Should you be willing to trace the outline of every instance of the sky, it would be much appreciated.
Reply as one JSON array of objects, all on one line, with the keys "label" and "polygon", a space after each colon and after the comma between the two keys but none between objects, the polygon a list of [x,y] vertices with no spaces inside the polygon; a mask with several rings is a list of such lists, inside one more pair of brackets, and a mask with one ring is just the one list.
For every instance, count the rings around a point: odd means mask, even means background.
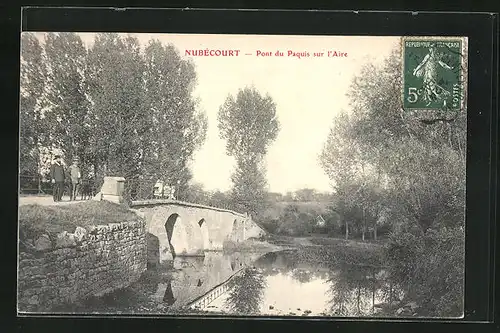
[{"label": "sky", "polygon": [[[197,84],[193,94],[200,100],[200,107],[208,116],[208,127],[206,141],[202,148],[195,153],[192,169],[194,181],[202,184],[206,190],[227,190],[231,188],[230,176],[234,166],[234,159],[226,155],[224,140],[220,139],[217,126],[217,112],[229,94],[235,95],[239,89],[253,85],[262,95],[269,94],[275,102],[281,129],[275,141],[270,145],[266,159],[266,176],[270,191],[284,193],[303,188],[311,188],[320,191],[331,191],[330,182],[320,165],[318,157],[326,140],[334,118],[340,111],[349,109],[349,101],[346,94],[354,76],[358,75],[363,65],[369,62],[382,62],[399,43],[399,37],[349,36],[288,36],[232,35],[160,34],[132,34],[145,46],[150,39],[157,39],[165,44],[172,43],[185,59],[191,58],[196,66]],[[202,50],[240,50],[239,56],[186,56],[186,50]],[[93,33],[81,33],[82,40],[90,46],[94,38]],[[298,53],[309,52],[309,57],[288,56],[288,51]],[[328,57],[328,51],[348,54],[342,57]],[[271,52],[272,56],[258,56],[256,51]],[[314,57],[315,52],[324,52],[324,57]],[[277,50],[284,52],[282,57],[274,56]]]}]

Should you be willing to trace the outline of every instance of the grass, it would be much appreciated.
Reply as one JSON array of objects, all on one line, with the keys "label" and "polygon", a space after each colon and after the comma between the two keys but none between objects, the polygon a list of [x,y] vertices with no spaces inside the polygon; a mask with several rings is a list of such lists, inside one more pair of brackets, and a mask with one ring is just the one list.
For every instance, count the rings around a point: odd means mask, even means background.
[{"label": "grass", "polygon": [[387,242],[384,240],[379,240],[375,241],[370,239],[364,241],[358,240],[346,240],[343,238],[326,237],[318,236],[314,236],[309,238],[310,242],[316,245],[339,245],[339,244],[356,247],[372,248],[375,246],[382,246]]},{"label": "grass", "polygon": [[87,229],[92,226],[129,221],[138,219],[137,215],[125,207],[117,204],[105,201],[85,201],[87,202],[77,203],[71,205],[49,206],[43,206],[34,204],[21,206],[19,208],[19,233],[21,241],[28,240],[35,240],[43,234],[48,234],[51,239],[60,232],[66,231],[70,233],[74,232],[78,226],[82,227]]},{"label": "grass", "polygon": [[295,248],[300,250],[294,252],[293,256],[299,261],[310,262],[315,262],[328,265],[335,264],[349,264],[365,266],[383,266],[383,255],[384,247],[378,244],[350,240],[322,237],[314,237],[300,238],[307,242],[298,242],[299,238],[280,236],[274,236],[269,238],[269,242],[278,246]]},{"label": "grass", "polygon": [[356,244],[342,243],[337,244],[332,244],[323,246],[307,247],[304,254],[308,261],[312,260],[320,262],[326,260],[330,263],[334,264],[338,263],[365,266],[375,266],[379,267],[383,265],[382,259],[383,257],[383,247],[373,247]]}]

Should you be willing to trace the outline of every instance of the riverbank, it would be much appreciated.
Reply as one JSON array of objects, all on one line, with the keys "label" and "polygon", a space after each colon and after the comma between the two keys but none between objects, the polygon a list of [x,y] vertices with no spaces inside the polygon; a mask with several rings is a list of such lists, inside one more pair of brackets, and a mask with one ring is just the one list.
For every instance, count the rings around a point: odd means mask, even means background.
[{"label": "riverbank", "polygon": [[224,253],[243,252],[254,252],[263,253],[280,251],[284,250],[293,249],[294,245],[292,242],[288,243],[284,243],[274,242],[266,238],[258,239],[254,238],[250,238],[240,242],[236,242],[228,241],[224,242]]},{"label": "riverbank", "polygon": [[309,260],[327,265],[344,264],[379,267],[383,267],[383,253],[384,247],[382,243],[365,242],[324,237],[295,237],[271,235],[265,240],[273,245],[285,249],[296,249],[301,251],[294,251],[300,260]]}]

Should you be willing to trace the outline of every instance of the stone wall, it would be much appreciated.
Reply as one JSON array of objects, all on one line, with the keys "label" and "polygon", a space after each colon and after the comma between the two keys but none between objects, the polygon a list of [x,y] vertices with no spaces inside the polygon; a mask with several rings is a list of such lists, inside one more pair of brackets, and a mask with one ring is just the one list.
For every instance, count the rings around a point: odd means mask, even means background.
[{"label": "stone wall", "polygon": [[58,234],[56,239],[50,240],[47,235],[43,235],[36,240],[33,249],[19,252],[18,285],[18,312],[45,311],[50,310],[54,306],[80,301],[92,296],[100,296],[118,289],[126,287],[137,280],[146,269],[147,263],[147,251],[145,222],[141,220],[105,225],[92,226],[87,229],[78,226],[73,234],[65,232]]}]

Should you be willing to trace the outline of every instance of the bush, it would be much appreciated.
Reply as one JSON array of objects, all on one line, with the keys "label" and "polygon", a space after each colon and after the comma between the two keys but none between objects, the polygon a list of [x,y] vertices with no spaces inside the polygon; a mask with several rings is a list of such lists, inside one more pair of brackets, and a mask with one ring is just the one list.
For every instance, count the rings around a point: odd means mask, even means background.
[{"label": "bush", "polygon": [[392,234],[385,252],[385,257],[389,267],[391,278],[396,283],[402,286],[406,291],[405,300],[414,301],[421,306],[420,315],[425,315],[454,317],[461,316],[463,312],[464,255],[464,231],[457,229],[430,230],[423,235],[417,235],[407,232]]},{"label": "bush", "polygon": [[264,219],[258,222],[267,232],[271,233],[275,233],[278,227],[278,220],[276,219]]}]

